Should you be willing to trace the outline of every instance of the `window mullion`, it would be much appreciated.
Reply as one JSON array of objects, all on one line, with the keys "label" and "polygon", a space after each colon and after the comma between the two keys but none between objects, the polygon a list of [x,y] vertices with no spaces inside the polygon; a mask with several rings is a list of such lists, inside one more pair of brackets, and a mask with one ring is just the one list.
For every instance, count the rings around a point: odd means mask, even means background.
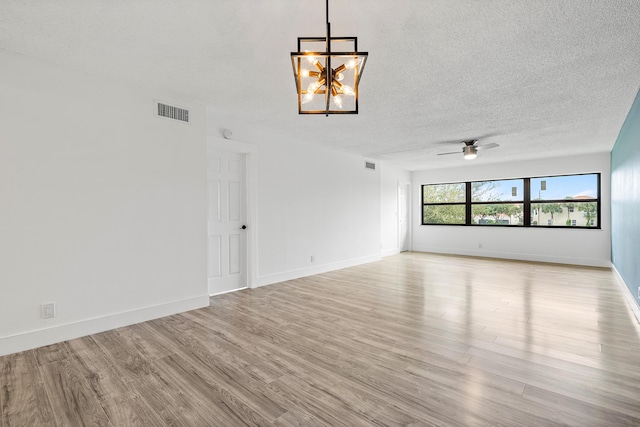
[{"label": "window mullion", "polygon": [[527,227],[531,226],[531,201],[530,182],[530,178],[524,178],[523,203],[523,226]]},{"label": "window mullion", "polygon": [[466,207],[465,210],[465,225],[471,225],[472,221],[472,211],[471,207],[472,191],[472,186],[470,181],[468,181],[467,183],[466,181],[465,202]]}]

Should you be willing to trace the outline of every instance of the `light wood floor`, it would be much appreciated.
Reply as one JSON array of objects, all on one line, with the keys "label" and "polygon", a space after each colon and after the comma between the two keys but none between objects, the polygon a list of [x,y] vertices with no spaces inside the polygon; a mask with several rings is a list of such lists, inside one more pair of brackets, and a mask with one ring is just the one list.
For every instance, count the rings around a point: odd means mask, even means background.
[{"label": "light wood floor", "polygon": [[609,270],[410,253],[386,258],[379,262],[261,288],[213,297],[210,307],[0,358],[0,399],[3,427],[49,425],[238,426],[242,425],[305,426],[418,425],[459,426],[640,426],[640,330]]}]

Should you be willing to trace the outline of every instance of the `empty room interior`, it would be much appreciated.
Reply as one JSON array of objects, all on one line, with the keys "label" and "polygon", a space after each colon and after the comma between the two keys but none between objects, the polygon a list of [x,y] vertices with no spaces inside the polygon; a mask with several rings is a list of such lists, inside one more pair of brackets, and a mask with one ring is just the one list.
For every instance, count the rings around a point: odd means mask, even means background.
[{"label": "empty room interior", "polygon": [[0,3],[0,427],[48,425],[331,426],[640,426],[640,2],[633,0],[588,1],[350,0],[67,1],[5,0]]}]

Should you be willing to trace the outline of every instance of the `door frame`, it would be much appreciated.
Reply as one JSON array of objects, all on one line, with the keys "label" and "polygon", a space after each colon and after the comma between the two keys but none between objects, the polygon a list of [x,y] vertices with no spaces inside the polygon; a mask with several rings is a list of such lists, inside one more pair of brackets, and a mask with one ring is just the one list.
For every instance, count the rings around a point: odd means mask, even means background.
[{"label": "door frame", "polygon": [[257,148],[255,145],[233,140],[229,140],[217,137],[207,136],[207,155],[213,151],[223,151],[237,153],[246,155],[246,166],[245,171],[246,177],[246,205],[247,227],[246,234],[247,238],[246,257],[246,270],[247,287],[252,288],[256,287],[257,281],[257,212],[256,208],[257,194]]},{"label": "door frame", "polygon": [[397,234],[398,241],[397,242],[398,251],[402,253],[401,240],[401,232],[400,203],[400,196],[402,188],[406,188],[406,200],[407,222],[407,251],[412,251],[412,226],[413,222],[412,219],[413,215],[412,204],[412,184],[409,182],[405,182],[398,180],[397,195]]}]

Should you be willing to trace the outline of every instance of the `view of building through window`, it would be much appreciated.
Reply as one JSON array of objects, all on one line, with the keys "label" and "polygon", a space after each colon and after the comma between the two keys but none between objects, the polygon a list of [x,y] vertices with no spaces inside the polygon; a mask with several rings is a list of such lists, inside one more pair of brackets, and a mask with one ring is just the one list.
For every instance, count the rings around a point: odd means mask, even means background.
[{"label": "view of building through window", "polygon": [[524,179],[514,179],[510,180],[471,182],[471,196],[472,200],[471,211],[471,220],[472,224],[486,225],[522,225],[524,217],[524,211],[523,206],[524,196],[523,192],[524,186]]},{"label": "view of building through window", "polygon": [[470,182],[422,185],[423,209],[422,225],[485,225],[599,228],[599,186],[600,173],[587,174]]},{"label": "view of building through window", "polygon": [[599,191],[599,174],[588,174],[586,175],[576,175],[536,178],[530,179],[531,197],[531,225],[545,224],[549,226],[570,226],[593,227],[597,225]]}]

